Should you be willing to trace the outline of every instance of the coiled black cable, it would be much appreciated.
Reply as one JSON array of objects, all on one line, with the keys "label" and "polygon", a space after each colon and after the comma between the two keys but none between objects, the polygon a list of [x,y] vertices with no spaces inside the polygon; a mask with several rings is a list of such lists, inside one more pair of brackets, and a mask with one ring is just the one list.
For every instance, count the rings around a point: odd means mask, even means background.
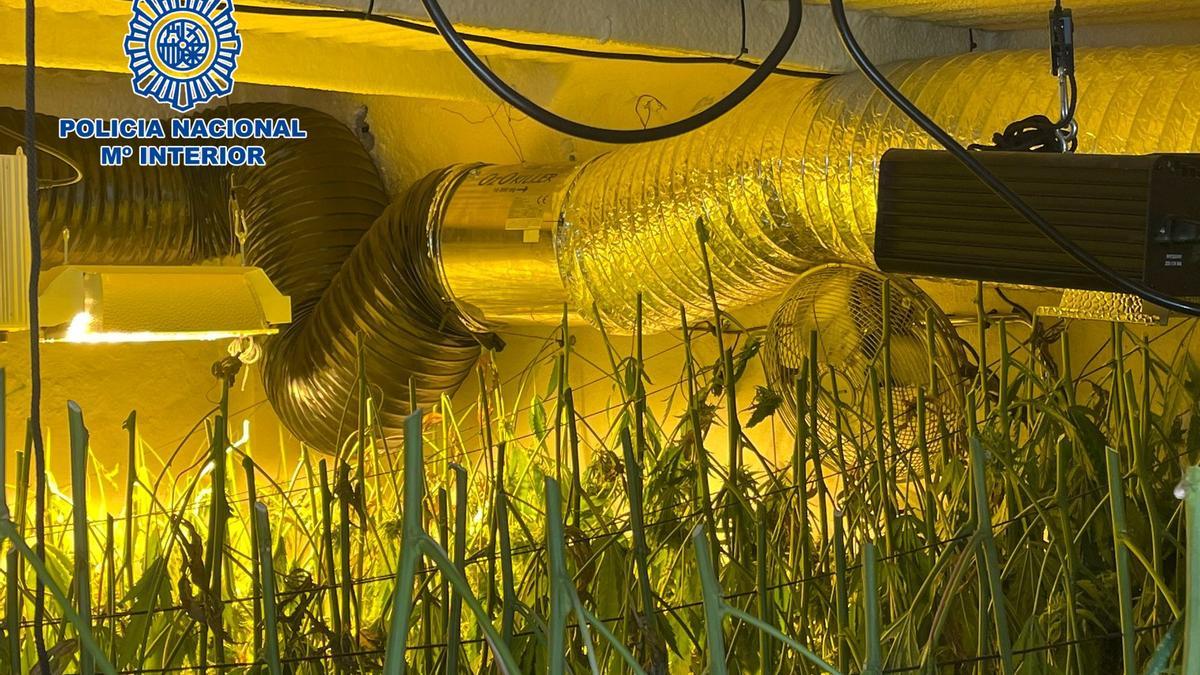
[{"label": "coiled black cable", "polygon": [[1078,146],[1078,137],[1072,132],[1078,103],[1078,85],[1074,72],[1067,75],[1069,96],[1067,108],[1062,118],[1056,123],[1044,115],[1034,115],[1008,125],[1004,131],[993,135],[993,145],[973,144],[967,147],[972,150],[988,151],[1045,152],[1053,153],[1066,152],[1074,152]]},{"label": "coiled black cable", "polygon": [[1036,210],[989,170],[966,148],[922,111],[891,83],[865,53],[850,28],[843,0],[830,0],[834,20],[844,46],[861,71],[891,102],[950,153],[999,197],[1072,258],[1119,290],[1174,312],[1193,317],[1200,317],[1200,305],[1162,293],[1143,284],[1125,277],[1093,256],[1051,224]]},{"label": "coiled black cable", "polygon": [[[520,52],[555,55],[590,59],[674,65],[725,65],[750,70],[758,68],[758,64],[740,59],[745,54],[730,56],[714,53],[688,54],[674,54],[589,48],[566,45],[515,40],[502,37],[460,31],[459,35],[468,43],[478,43]],[[436,27],[399,17],[365,11],[250,5],[238,2],[236,10],[239,14],[251,14],[300,18],[323,18],[370,22],[428,35],[440,35]],[[834,76],[826,72],[789,68],[781,65],[772,70],[772,74],[795,78],[826,79]]]},{"label": "coiled black cable", "polygon": [[474,52],[454,27],[437,0],[421,0],[432,21],[451,49],[481,82],[504,101],[529,117],[550,128],[571,136],[604,143],[621,144],[645,143],[675,137],[698,129],[718,119],[739,105],[755,91],[783,61],[799,33],[803,15],[803,0],[788,0],[789,11],[787,24],[779,40],[767,57],[742,84],[708,108],[684,119],[664,125],[642,129],[612,129],[593,126],[565,118],[543,107],[524,96],[492,71]]}]

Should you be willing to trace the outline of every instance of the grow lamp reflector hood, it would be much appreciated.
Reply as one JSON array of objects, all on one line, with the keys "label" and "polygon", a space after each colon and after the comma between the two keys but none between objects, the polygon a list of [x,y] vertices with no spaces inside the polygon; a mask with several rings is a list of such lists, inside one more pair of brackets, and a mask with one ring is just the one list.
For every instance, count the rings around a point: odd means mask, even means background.
[{"label": "grow lamp reflector hood", "polygon": [[[104,343],[152,342],[228,339],[277,333],[278,327],[291,321],[291,300],[277,290],[262,269],[253,267],[211,266],[103,266],[66,264],[42,271],[39,277],[39,323],[43,342]],[[11,155],[0,154],[0,334],[29,330],[27,286],[31,269],[26,162],[21,151]]]},{"label": "grow lamp reflector hood", "polygon": [[43,342],[112,343],[215,340],[277,333],[279,326],[291,321],[291,301],[274,287],[263,270],[251,267],[155,266],[98,266],[66,265],[47,270],[40,279],[40,320]]}]

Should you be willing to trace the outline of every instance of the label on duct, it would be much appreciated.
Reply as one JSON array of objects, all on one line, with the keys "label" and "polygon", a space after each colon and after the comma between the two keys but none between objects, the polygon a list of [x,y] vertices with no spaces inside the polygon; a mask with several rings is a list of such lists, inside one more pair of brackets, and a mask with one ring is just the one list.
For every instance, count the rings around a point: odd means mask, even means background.
[{"label": "label on duct", "polygon": [[489,166],[476,169],[463,181],[447,211],[447,219],[462,225],[503,223],[506,231],[520,232],[524,243],[539,243],[541,230],[551,230],[558,221],[563,192],[576,171],[576,166],[564,164],[529,166]]}]

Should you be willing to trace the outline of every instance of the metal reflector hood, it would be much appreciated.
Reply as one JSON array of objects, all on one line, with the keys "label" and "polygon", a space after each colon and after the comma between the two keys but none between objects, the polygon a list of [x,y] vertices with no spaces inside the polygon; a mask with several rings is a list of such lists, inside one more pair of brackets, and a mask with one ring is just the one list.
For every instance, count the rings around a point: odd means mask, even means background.
[{"label": "metal reflector hood", "polygon": [[44,340],[79,343],[152,342],[189,340],[211,340],[277,333],[279,326],[291,321],[291,302],[275,288],[261,269],[236,267],[202,267],[80,266],[68,265],[48,270],[41,278],[40,315]]}]

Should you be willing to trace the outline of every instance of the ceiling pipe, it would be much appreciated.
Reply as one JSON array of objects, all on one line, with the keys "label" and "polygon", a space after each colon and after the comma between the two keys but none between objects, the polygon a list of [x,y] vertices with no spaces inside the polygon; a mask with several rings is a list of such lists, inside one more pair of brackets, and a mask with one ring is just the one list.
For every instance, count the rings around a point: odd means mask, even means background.
[{"label": "ceiling pipe", "polygon": [[[120,166],[101,166],[100,141],[58,138],[58,119],[41,113],[37,117],[37,138],[40,149],[39,182],[58,186],[42,188],[39,201],[43,266],[63,265],[66,241],[69,237],[70,262],[77,264],[169,265],[188,264],[221,256],[229,251],[226,208],[216,213],[202,196],[204,191],[184,167],[142,167],[130,161]],[[23,146],[24,111],[0,107],[0,154],[13,154]]]}]

